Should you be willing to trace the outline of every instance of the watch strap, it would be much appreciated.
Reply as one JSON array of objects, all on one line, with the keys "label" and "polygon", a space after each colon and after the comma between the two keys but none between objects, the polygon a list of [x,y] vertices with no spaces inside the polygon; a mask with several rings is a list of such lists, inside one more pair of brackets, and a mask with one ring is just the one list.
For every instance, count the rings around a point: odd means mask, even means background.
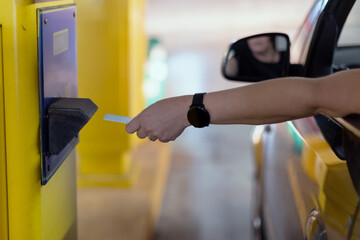
[{"label": "watch strap", "polygon": [[190,108],[194,106],[204,106],[203,101],[204,95],[207,93],[197,93],[193,96],[193,100],[191,105]]}]

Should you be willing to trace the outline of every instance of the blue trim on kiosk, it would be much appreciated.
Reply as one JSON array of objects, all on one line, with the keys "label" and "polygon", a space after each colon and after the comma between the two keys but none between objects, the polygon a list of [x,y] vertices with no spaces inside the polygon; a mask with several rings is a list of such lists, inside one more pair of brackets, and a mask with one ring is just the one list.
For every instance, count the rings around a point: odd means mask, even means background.
[{"label": "blue trim on kiosk", "polygon": [[68,155],[72,152],[78,142],[78,133],[81,129],[89,120],[96,111],[98,107],[88,99],[81,99],[77,98],[78,87],[77,82],[77,45],[76,22],[76,5],[72,4],[70,5],[58,6],[54,8],[46,8],[38,9],[38,55],[39,77],[39,90],[41,145],[42,173],[42,185],[46,184],[59,168]]}]

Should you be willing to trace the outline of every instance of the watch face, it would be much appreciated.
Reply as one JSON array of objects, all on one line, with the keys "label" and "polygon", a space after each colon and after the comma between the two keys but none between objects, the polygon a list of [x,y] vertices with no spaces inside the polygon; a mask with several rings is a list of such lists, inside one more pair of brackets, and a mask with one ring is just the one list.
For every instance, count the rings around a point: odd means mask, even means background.
[{"label": "watch face", "polygon": [[194,106],[190,108],[188,112],[188,119],[191,125],[195,126],[193,127],[201,128],[209,125],[210,120],[210,116],[208,112],[205,108],[197,106]]}]

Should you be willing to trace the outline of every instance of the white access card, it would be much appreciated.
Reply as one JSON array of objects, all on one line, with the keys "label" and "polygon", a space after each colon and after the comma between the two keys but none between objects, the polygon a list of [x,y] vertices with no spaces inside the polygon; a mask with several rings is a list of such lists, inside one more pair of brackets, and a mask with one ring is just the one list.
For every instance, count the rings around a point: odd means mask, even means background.
[{"label": "white access card", "polygon": [[122,123],[126,123],[126,124],[132,120],[132,118],[130,117],[121,116],[117,115],[110,114],[106,114],[103,119],[104,120],[118,122]]}]

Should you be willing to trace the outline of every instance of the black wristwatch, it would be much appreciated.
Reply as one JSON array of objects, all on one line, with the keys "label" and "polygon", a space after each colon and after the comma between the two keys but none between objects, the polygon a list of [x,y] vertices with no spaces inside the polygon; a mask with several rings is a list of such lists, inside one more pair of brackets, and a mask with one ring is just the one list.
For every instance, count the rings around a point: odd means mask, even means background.
[{"label": "black wristwatch", "polygon": [[203,103],[203,98],[206,93],[198,93],[194,95],[193,100],[188,112],[187,117],[190,124],[197,128],[202,128],[206,126],[209,126],[210,120],[210,115],[208,111],[206,109]]}]

